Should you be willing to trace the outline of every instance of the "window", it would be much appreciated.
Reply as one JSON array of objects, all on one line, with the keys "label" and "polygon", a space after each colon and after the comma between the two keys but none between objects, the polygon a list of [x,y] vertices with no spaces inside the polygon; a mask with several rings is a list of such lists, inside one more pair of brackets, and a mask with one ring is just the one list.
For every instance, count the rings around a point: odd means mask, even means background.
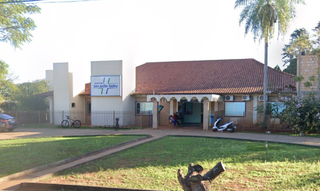
[{"label": "window", "polygon": [[146,115],[150,114],[151,110],[152,111],[153,106],[153,102],[136,102],[136,114],[140,114],[143,113],[141,114]]},{"label": "window", "polygon": [[281,114],[281,112],[287,107],[283,104],[285,103],[279,102],[268,102],[267,105],[267,113],[269,116],[272,112],[272,116],[277,116]]},{"label": "window", "polygon": [[245,102],[226,102],[225,105],[225,116],[245,116]]}]

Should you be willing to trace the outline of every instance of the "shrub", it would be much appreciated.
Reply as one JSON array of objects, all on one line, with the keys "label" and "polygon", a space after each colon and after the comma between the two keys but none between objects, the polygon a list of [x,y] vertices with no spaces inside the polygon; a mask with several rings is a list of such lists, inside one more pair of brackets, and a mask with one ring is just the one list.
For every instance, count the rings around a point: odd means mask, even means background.
[{"label": "shrub", "polygon": [[280,97],[280,101],[284,103],[285,107],[281,114],[281,119],[289,125],[292,129],[298,133],[310,133],[319,132],[320,128],[320,103],[318,97],[316,97],[314,93],[310,93],[299,98],[294,95],[286,95],[286,96],[279,94]]}]

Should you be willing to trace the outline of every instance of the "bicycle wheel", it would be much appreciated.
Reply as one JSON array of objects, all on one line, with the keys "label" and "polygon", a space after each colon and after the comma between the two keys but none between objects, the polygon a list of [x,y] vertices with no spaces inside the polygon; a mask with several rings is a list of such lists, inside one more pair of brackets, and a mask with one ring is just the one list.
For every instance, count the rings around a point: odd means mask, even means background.
[{"label": "bicycle wheel", "polygon": [[65,128],[69,127],[69,121],[65,120],[64,119],[61,123],[61,127]]},{"label": "bicycle wheel", "polygon": [[80,128],[81,127],[81,123],[80,120],[76,120],[72,123],[75,129],[76,128]]},{"label": "bicycle wheel", "polygon": [[116,132],[119,128],[119,124],[117,122],[115,129],[116,127]]}]

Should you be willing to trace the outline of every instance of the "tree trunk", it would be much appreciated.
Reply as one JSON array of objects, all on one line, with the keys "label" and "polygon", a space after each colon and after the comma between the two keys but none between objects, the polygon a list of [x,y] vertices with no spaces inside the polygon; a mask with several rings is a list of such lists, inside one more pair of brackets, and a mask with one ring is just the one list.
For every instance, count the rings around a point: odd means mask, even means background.
[{"label": "tree trunk", "polygon": [[203,167],[200,165],[193,165],[193,163],[190,163],[188,168],[188,172],[185,177],[183,176],[182,171],[183,170],[179,169],[177,174],[179,182],[182,187],[184,191],[210,191],[211,189],[210,184],[212,181],[214,179],[225,170],[225,168],[222,162],[219,162],[209,171],[203,176],[201,174],[202,170],[203,172]]},{"label": "tree trunk", "polygon": [[263,94],[264,100],[263,107],[264,105],[263,109],[264,107],[263,114],[263,121],[265,129],[267,126],[267,95],[268,79],[268,39],[265,39],[265,55],[264,72],[264,83]]}]

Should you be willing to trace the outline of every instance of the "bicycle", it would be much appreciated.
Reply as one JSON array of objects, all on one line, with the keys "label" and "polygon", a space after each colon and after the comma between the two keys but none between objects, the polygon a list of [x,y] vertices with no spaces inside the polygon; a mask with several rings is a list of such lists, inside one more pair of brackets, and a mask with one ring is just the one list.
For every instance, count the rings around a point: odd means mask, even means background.
[{"label": "bicycle", "polygon": [[80,128],[81,126],[81,122],[80,120],[76,120],[72,119],[67,115],[66,116],[67,119],[66,120],[62,120],[61,125],[63,128],[68,128],[69,126],[70,123],[72,127],[76,128]]},{"label": "bicycle", "polygon": [[116,132],[119,128],[119,118],[116,118],[116,127],[115,125]]}]

